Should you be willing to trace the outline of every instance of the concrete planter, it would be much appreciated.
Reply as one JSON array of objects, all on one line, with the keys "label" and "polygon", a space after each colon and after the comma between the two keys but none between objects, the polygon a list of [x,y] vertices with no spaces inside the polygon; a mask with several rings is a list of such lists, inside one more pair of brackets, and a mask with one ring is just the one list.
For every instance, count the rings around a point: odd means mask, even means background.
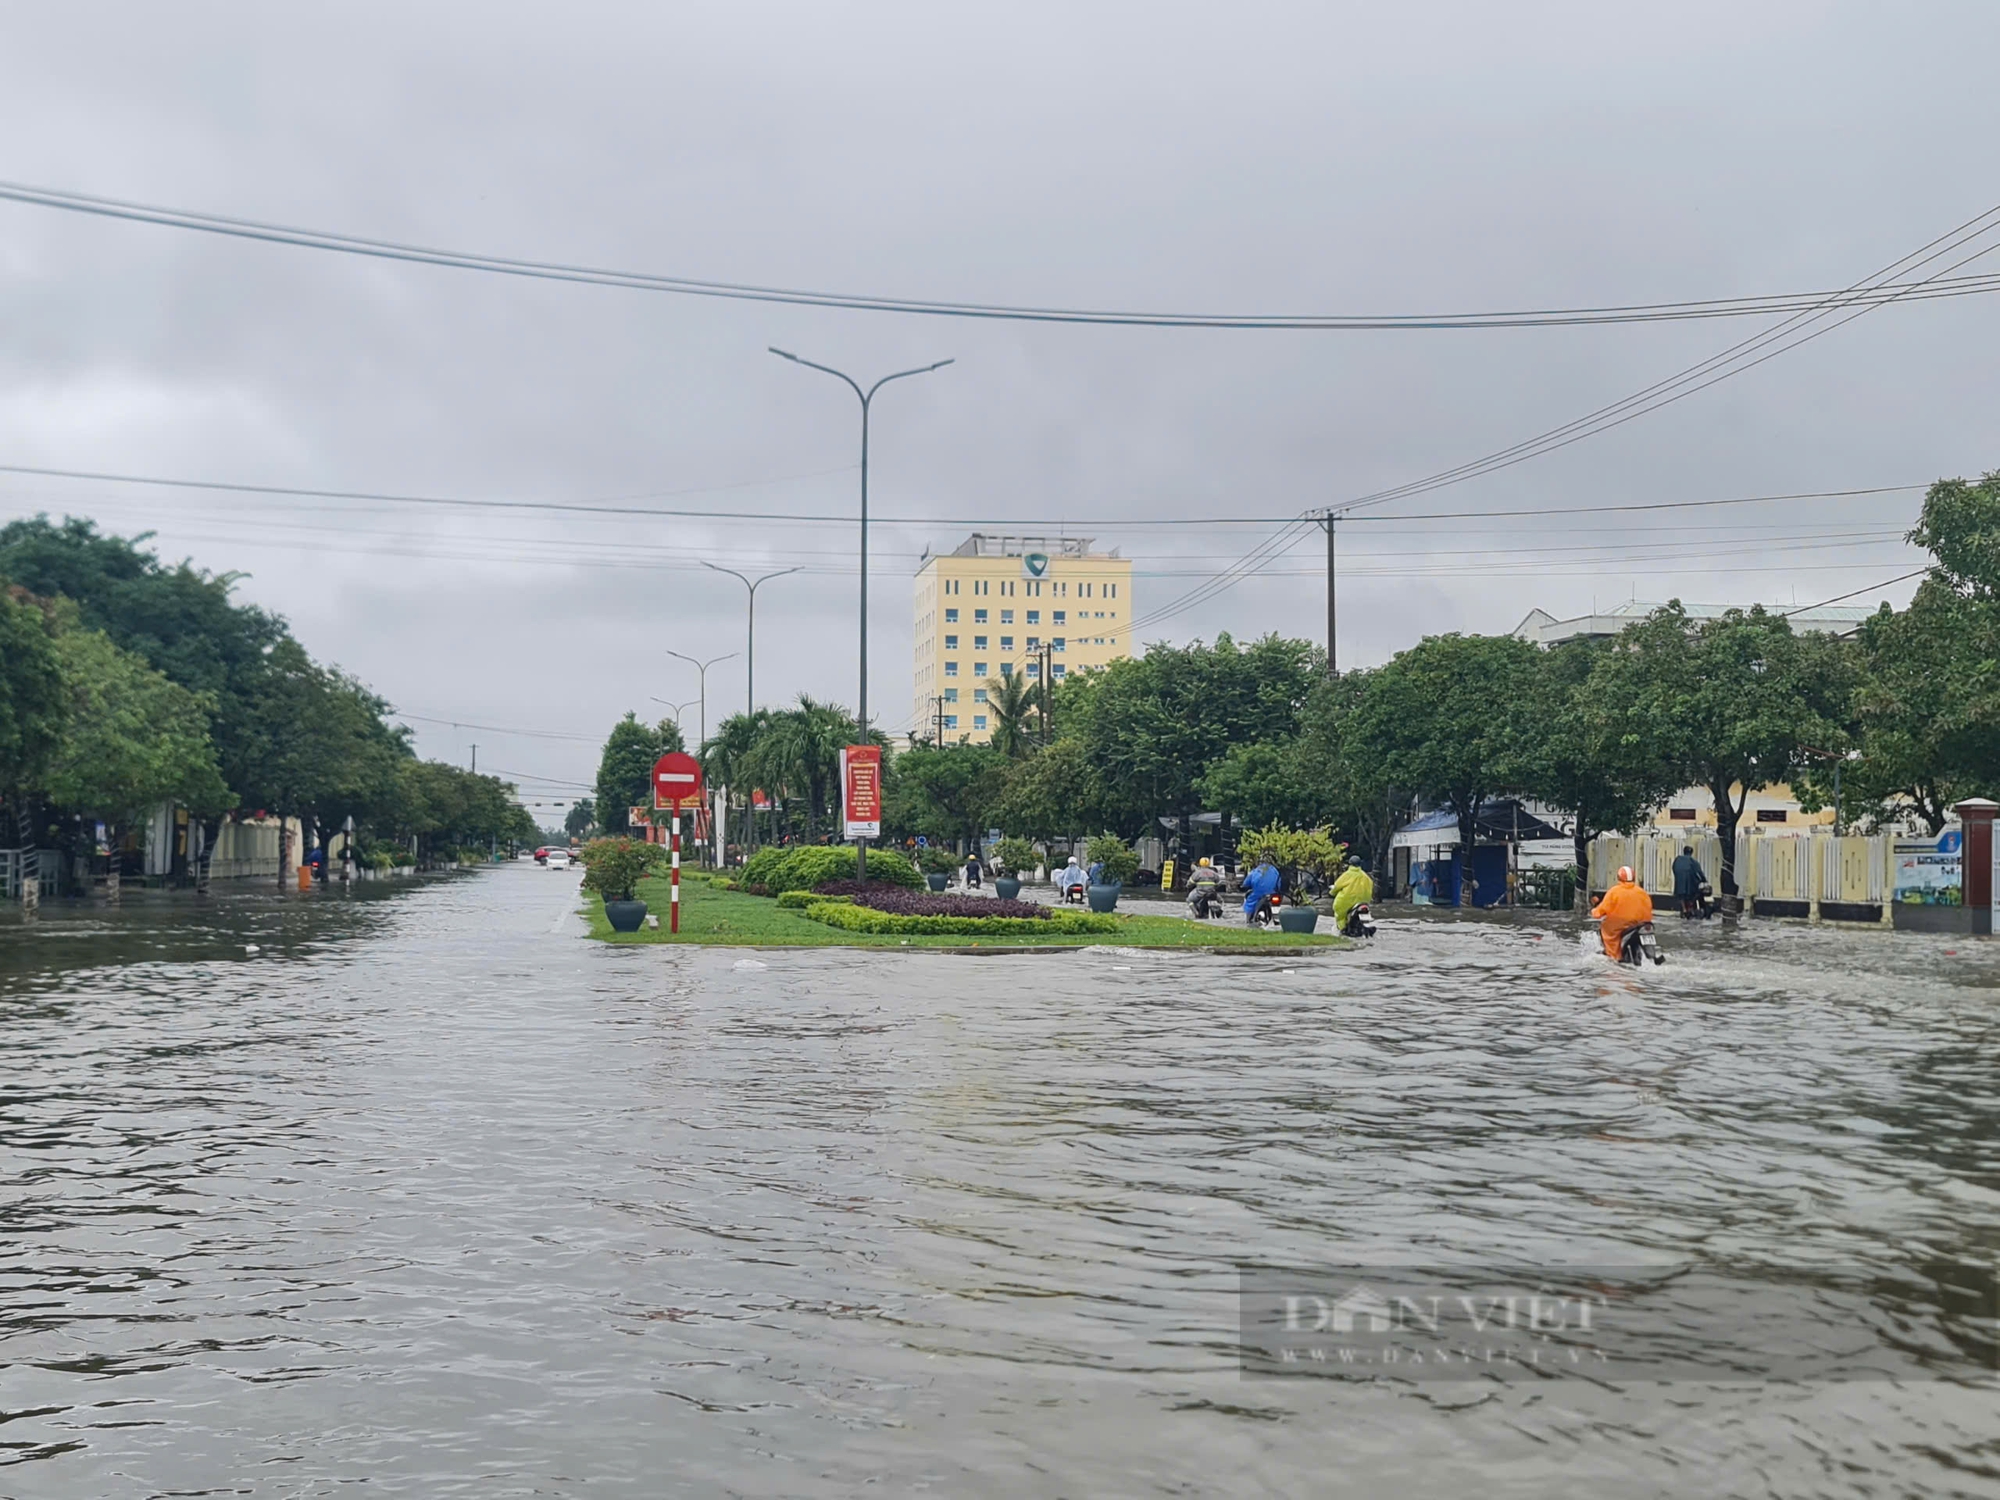
[{"label": "concrete planter", "polygon": [[1115,910],[1119,896],[1122,891],[1122,883],[1090,884],[1086,889],[1086,896],[1089,908],[1093,913],[1109,913]]},{"label": "concrete planter", "polygon": [[606,900],[603,904],[607,919],[614,931],[627,933],[639,930],[648,911],[646,903],[638,900]]},{"label": "concrete planter", "polygon": [[926,878],[929,889],[936,894],[946,892],[950,878],[944,874],[928,874]]},{"label": "concrete planter", "polygon": [[1308,906],[1290,906],[1280,908],[1277,913],[1280,929],[1289,934],[1302,935],[1314,932],[1319,914],[1315,908]]},{"label": "concrete planter", "polygon": [[996,895],[999,899],[1008,900],[1018,899],[1022,882],[1018,877],[1000,876],[995,878],[994,887]]}]

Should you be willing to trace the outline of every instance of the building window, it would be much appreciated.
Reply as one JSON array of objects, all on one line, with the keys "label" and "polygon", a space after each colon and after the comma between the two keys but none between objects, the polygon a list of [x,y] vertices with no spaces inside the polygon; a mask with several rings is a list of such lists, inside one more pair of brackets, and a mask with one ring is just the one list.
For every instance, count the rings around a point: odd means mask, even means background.
[{"label": "building window", "polygon": [[1004,635],[1000,637],[1000,648],[1003,652],[1012,651],[1014,638],[1009,635]]},{"label": "building window", "polygon": [[974,613],[974,623],[979,624],[985,624],[988,620],[988,613],[986,609],[982,608],[977,608]]},{"label": "building window", "polygon": [[1026,612],[1026,623],[1030,625],[1040,625],[1040,619],[1041,611],[1037,609],[1031,609]]},{"label": "building window", "polygon": [[990,581],[986,580],[979,580],[975,582],[975,594],[983,596],[989,594],[990,590]]},{"label": "building window", "polygon": [[974,649],[979,650],[984,650],[988,648],[989,637],[982,634],[980,635],[975,635],[973,639]]},{"label": "building window", "polygon": [[1064,637],[1055,637],[1050,641],[1050,646],[1053,651],[1060,653],[1065,651],[1066,647],[1066,642]]},{"label": "building window", "polygon": [[1031,650],[1035,650],[1039,648],[1041,639],[1037,636],[1028,636],[1026,639],[1026,649]]},{"label": "building window", "polygon": [[1000,613],[1000,624],[1010,624],[1014,623],[1014,610],[1010,609],[1003,609]]},{"label": "building window", "polygon": [[974,716],[974,728],[977,730],[983,730],[987,728],[988,716],[983,714]]},{"label": "building window", "polygon": [[943,697],[945,701],[949,703],[956,703],[958,700],[958,689],[954,687],[944,689]]},{"label": "building window", "polygon": [[1066,597],[1068,592],[1067,582],[1058,582],[1055,586],[1055,591],[1058,596]]},{"label": "building window", "polygon": [[1117,597],[1117,584],[1113,583],[1107,585],[1106,596],[1113,598]]},{"label": "building window", "polygon": [[1055,663],[1052,667],[1052,676],[1056,678],[1061,678],[1065,676],[1066,669],[1065,664],[1059,663]]},{"label": "building window", "polygon": [[958,673],[958,663],[954,660],[946,660],[944,664],[944,675],[947,677],[955,677]]},{"label": "building window", "polygon": [[1066,624],[1066,610],[1055,610],[1052,615],[1052,624],[1059,626]]},{"label": "building window", "polygon": [[989,674],[989,664],[983,661],[976,661],[973,665],[973,676],[984,678]]},{"label": "building window", "polygon": [[948,729],[957,729],[958,716],[954,714],[947,714],[943,716],[944,727]]},{"label": "building window", "polygon": [[1039,581],[1030,581],[1027,585],[1027,594],[1032,597],[1040,597],[1042,592],[1042,583]]},{"label": "building window", "polygon": [[959,617],[959,613],[956,607],[945,609],[945,619],[946,623],[956,623]]},{"label": "building window", "polygon": [[1040,674],[1040,663],[1037,661],[1030,661],[1026,667],[1026,675],[1030,678],[1039,678]]},{"label": "building window", "polygon": [[1757,809],[1757,822],[1762,823],[1784,823],[1788,821],[1788,810],[1781,808],[1773,809]]},{"label": "building window", "polygon": [[1670,821],[1694,822],[1697,817],[1697,811],[1693,808],[1671,808],[1669,812]]},{"label": "building window", "polygon": [[984,703],[988,701],[988,690],[982,687],[973,689],[973,701],[976,703]]},{"label": "building window", "polygon": [[1012,581],[1007,581],[1002,583],[1001,591],[1004,596],[1014,596],[1016,592],[1016,584]]},{"label": "building window", "polygon": [[1014,664],[1010,662],[1003,662],[1001,665],[1001,676],[1005,679],[1010,679],[1012,676]]},{"label": "building window", "polygon": [[956,650],[958,646],[958,638],[956,634],[947,634],[944,638],[944,648]]},{"label": "building window", "polygon": [[946,580],[945,592],[950,595],[956,595],[960,593],[960,580]]}]

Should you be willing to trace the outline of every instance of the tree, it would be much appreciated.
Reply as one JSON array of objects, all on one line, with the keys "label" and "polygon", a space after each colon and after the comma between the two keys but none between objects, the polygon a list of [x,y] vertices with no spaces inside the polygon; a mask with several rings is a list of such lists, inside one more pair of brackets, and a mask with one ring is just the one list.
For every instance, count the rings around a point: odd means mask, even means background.
[{"label": "tree", "polygon": [[1010,672],[997,679],[988,679],[988,709],[992,719],[991,744],[1005,757],[1016,758],[1026,753],[1031,744],[1038,720],[1038,704],[1034,690],[1025,677],[1017,672]]},{"label": "tree", "polygon": [[1081,740],[1064,737],[1036,753],[1009,766],[992,814],[1005,831],[1044,841],[1102,824],[1105,820],[1098,794],[1098,781]]},{"label": "tree", "polygon": [[571,838],[582,838],[592,831],[595,824],[595,804],[593,798],[585,797],[577,800],[571,807],[564,820],[564,830]]},{"label": "tree", "polygon": [[1298,740],[1232,744],[1222,759],[1213,762],[1197,783],[1198,794],[1207,810],[1224,812],[1247,827],[1312,825],[1332,816],[1331,800],[1324,783],[1314,781],[1303,774]]},{"label": "tree", "polygon": [[595,785],[595,804],[600,825],[609,833],[624,833],[629,827],[629,809],[634,806],[651,807],[653,800],[652,768],[661,755],[684,748],[678,727],[669,719],[657,725],[642,724],[630,710],[611,730],[601,754]]},{"label": "tree", "polygon": [[1209,647],[1198,642],[1182,649],[1155,644],[1143,657],[1115,661],[1070,692],[1056,694],[1060,732],[1080,739],[1099,781],[1104,808],[1117,830],[1136,835],[1162,814],[1178,818],[1185,844],[1192,814],[1200,809],[1199,779],[1233,744],[1289,739],[1296,733],[1299,714],[1324,660],[1310,643],[1267,636],[1245,649],[1224,633]]},{"label": "tree", "polygon": [[1612,648],[1608,642],[1579,638],[1540,652],[1534,679],[1523,686],[1534,708],[1522,742],[1522,789],[1573,816],[1573,843],[1576,866],[1587,871],[1589,842],[1598,832],[1633,829],[1687,782],[1656,736],[1636,732],[1623,714],[1609,710],[1594,681],[1598,666]]},{"label": "tree", "polygon": [[[830,817],[835,799],[840,749],[856,741],[857,726],[852,716],[841,706],[800,695],[794,708],[773,713],[755,756],[757,772],[785,788],[788,798],[799,797],[805,802],[808,840],[817,840],[822,817]],[[870,738],[879,743],[883,738],[877,733]]]},{"label": "tree", "polygon": [[1851,676],[1838,644],[1824,636],[1794,634],[1787,619],[1761,610],[1732,610],[1716,620],[1696,621],[1675,600],[1624,631],[1598,661],[1586,689],[1602,707],[1606,731],[1619,742],[1645,745],[1663,757],[1680,783],[1705,786],[1713,801],[1721,852],[1720,887],[1735,896],[1735,834],[1749,792],[1798,778],[1816,758],[1845,749],[1841,725]]},{"label": "tree", "polygon": [[941,747],[917,745],[901,753],[894,761],[895,772],[887,821],[899,832],[948,839],[967,838],[976,846],[985,829],[991,827],[1006,784],[1007,756],[995,746],[967,744]]},{"label": "tree", "polygon": [[1367,756],[1386,780],[1451,808],[1457,817],[1461,863],[1468,878],[1459,883],[1460,904],[1467,900],[1476,810],[1491,795],[1523,785],[1529,774],[1523,749],[1527,699],[1538,669],[1537,647],[1510,636],[1467,636],[1454,633],[1423,640],[1365,678],[1348,727],[1348,753]]},{"label": "tree", "polygon": [[1392,837],[1409,819],[1416,793],[1398,781],[1365,742],[1359,710],[1373,673],[1353,671],[1317,683],[1301,716],[1301,730],[1295,752],[1301,777],[1321,790],[1331,808],[1331,822],[1353,834],[1352,845],[1365,851],[1376,880],[1387,883]]},{"label": "tree", "polygon": [[2000,602],[2000,471],[1988,473],[1976,484],[1961,479],[1939,480],[1928,490],[1918,524],[1907,539],[1931,551],[1936,560],[1931,579],[1952,592],[1985,603]]},{"label": "tree", "polygon": [[228,808],[234,799],[221,777],[207,732],[209,705],[113,642],[104,632],[73,626],[59,631],[55,642],[68,704],[67,723],[51,762],[46,784],[55,803],[106,822],[113,854],[107,889],[115,900],[119,884],[119,850],[127,830],[161,803],[175,802],[202,816]]}]

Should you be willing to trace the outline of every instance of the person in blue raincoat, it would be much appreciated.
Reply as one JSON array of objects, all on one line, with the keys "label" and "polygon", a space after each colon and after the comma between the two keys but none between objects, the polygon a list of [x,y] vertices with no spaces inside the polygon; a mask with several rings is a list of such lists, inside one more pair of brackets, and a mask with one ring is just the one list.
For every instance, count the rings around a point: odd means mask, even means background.
[{"label": "person in blue raincoat", "polygon": [[1268,908],[1271,898],[1279,891],[1281,876],[1277,868],[1268,858],[1264,858],[1246,875],[1243,888],[1245,893],[1243,907],[1247,920],[1255,920],[1261,909]]}]

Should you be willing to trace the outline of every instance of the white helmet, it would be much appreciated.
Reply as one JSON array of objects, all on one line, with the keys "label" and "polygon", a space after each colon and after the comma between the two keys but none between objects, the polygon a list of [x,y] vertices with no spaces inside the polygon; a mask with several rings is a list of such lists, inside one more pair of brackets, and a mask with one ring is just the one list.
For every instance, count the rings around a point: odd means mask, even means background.
[{"label": "white helmet", "polygon": [[1617,880],[1622,883],[1631,883],[1635,881],[1635,875],[1631,866],[1621,866],[1617,873]]}]

